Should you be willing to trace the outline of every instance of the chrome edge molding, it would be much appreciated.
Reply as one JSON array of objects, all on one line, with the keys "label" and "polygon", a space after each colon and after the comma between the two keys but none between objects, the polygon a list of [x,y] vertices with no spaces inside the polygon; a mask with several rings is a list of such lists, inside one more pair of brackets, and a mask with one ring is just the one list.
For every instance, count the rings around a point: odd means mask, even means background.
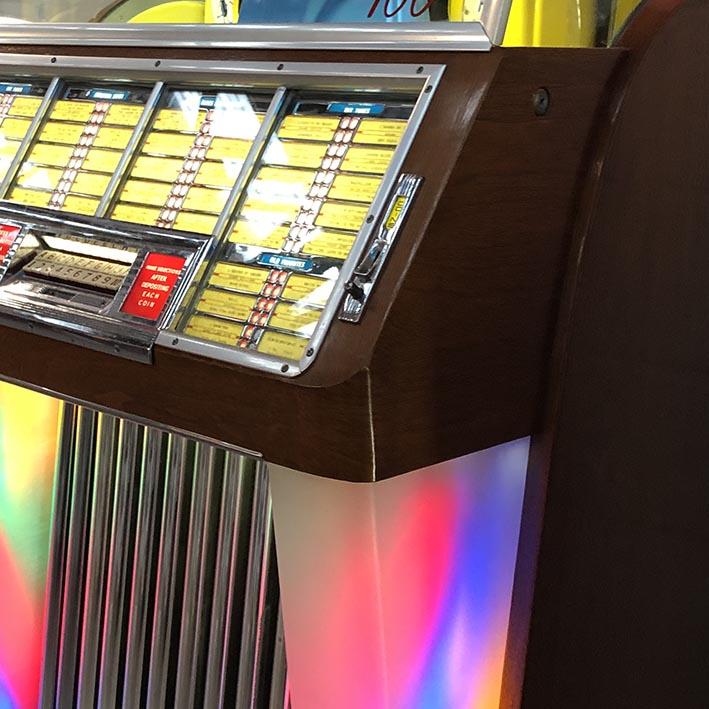
[{"label": "chrome edge molding", "polygon": [[10,25],[3,27],[3,40],[5,44],[76,46],[96,46],[201,48],[340,50],[417,51],[490,51],[493,45],[480,22],[462,23],[437,22],[428,24],[418,23],[363,23],[359,25],[329,24],[311,24],[293,25],[281,24],[265,25],[131,24],[45,24]]},{"label": "chrome edge molding", "polygon": [[[369,208],[368,216],[359,231],[349,255],[343,263],[329,299],[310,339],[306,352],[300,361],[286,360],[251,350],[244,350],[198,339],[173,330],[163,329],[158,335],[155,345],[178,350],[192,354],[272,373],[287,378],[294,378],[303,373],[315,360],[345,295],[345,285],[352,277],[355,267],[362,260],[365,251],[387,208],[390,196],[398,181],[405,158],[421,125],[430,103],[445,71],[445,65],[426,65],[419,67],[415,65],[344,65],[333,64],[335,68],[343,72],[352,67],[360,70],[364,67],[367,76],[379,76],[380,71],[405,79],[415,79],[419,85],[418,97],[403,136],[393,155],[379,188]],[[308,78],[319,75],[318,65],[314,65]],[[346,73],[348,82],[357,78],[357,72]]]}]

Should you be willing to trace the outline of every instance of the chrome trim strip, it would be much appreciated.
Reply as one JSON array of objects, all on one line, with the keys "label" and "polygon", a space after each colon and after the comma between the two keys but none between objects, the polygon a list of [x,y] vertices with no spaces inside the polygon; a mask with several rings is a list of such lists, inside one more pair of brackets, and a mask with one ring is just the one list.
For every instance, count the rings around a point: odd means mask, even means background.
[{"label": "chrome trim strip", "polygon": [[285,635],[283,621],[283,614],[281,606],[279,604],[272,673],[271,689],[269,709],[287,709],[287,666],[285,640]]},{"label": "chrome trim strip", "polygon": [[115,468],[118,444],[118,420],[110,415],[98,414],[98,438],[92,497],[91,520],[84,601],[81,646],[79,662],[77,705],[80,709],[91,709],[95,706],[101,637],[101,627],[110,536]]},{"label": "chrome trim strip", "polygon": [[76,436],[77,445],[73,468],[70,513],[62,605],[61,634],[56,701],[58,706],[75,706],[76,674],[78,666],[79,631],[81,620],[81,610],[86,570],[86,553],[95,449],[97,414],[91,409],[83,408],[79,411]]},{"label": "chrome trim strip", "polygon": [[481,7],[480,12],[480,21],[492,44],[497,46],[502,44],[507,27],[512,0],[482,0],[480,3]]},{"label": "chrome trim strip", "polygon": [[185,504],[185,485],[188,467],[191,460],[188,453],[188,440],[181,436],[169,435],[168,462],[164,484],[162,516],[160,535],[160,548],[157,569],[154,616],[149,663],[146,707],[164,707],[166,699],[173,625],[172,621],[177,595],[181,586],[178,543],[179,537],[180,521]]},{"label": "chrome trim strip", "polygon": [[65,75],[74,79],[105,81],[113,72],[120,72],[121,79],[184,84],[198,83],[203,87],[228,86],[234,89],[284,86],[302,88],[303,82],[307,78],[307,88],[338,88],[361,89],[382,88],[381,79],[386,79],[385,90],[420,90],[432,71],[443,65],[386,63],[380,62],[343,63],[258,61],[212,61],[162,58],[157,60],[131,57],[86,57],[71,55],[54,56],[34,54],[8,53],[0,55],[0,65],[14,71],[47,78]]},{"label": "chrome trim strip", "polygon": [[106,217],[120,183],[124,177],[128,177],[127,166],[136,153],[148,123],[153,116],[160,100],[165,84],[161,81],[157,81],[154,86],[152,91],[147,100],[142,113],[134,128],[132,135],[122,154],[117,166],[96,209],[95,217]]},{"label": "chrome trim strip", "polygon": [[223,709],[227,704],[227,682],[230,669],[230,641],[234,633],[232,618],[234,611],[234,600],[240,596],[239,590],[243,585],[244,579],[238,577],[241,559],[240,550],[245,543],[243,539],[248,536],[247,522],[249,515],[246,504],[247,472],[252,469],[253,463],[242,456],[228,453],[225,462],[215,567],[215,572],[207,658],[203,706],[215,709]]},{"label": "chrome trim strip", "polygon": [[154,47],[257,49],[415,51],[490,51],[492,45],[482,25],[478,22],[464,23],[435,22],[425,24],[419,23],[305,24],[300,25],[286,24],[261,25],[139,24],[45,24],[7,25],[3,27],[3,40],[5,44],[80,46]]},{"label": "chrome trim strip", "polygon": [[267,608],[268,570],[273,552],[273,530],[272,503],[270,493],[268,471],[266,464],[260,462],[256,471],[254,491],[248,566],[237,686],[236,709],[256,709],[264,704],[258,704],[258,671],[263,660],[263,648]]},{"label": "chrome trim strip", "polygon": [[44,631],[44,649],[40,705],[41,709],[54,709],[55,700],[61,627],[61,619],[63,592],[65,580],[64,573],[69,526],[73,461],[75,450],[75,438],[77,409],[75,405],[67,403],[62,406],[57,458],[54,480],[51,532],[47,578],[47,592]]},{"label": "chrome trim strip", "polygon": [[219,452],[211,446],[199,444],[193,474],[193,488],[190,515],[183,595],[183,600],[174,706],[179,707],[193,707],[197,701],[197,686],[199,682],[202,646],[208,629],[205,615],[207,586],[213,577],[207,570],[210,528],[218,511],[213,509],[211,503],[217,483]]},{"label": "chrome trim strip", "polygon": [[17,175],[30,147],[39,127],[48,111],[49,108],[61,88],[62,80],[55,76],[50,82],[37,112],[33,118],[21,143],[0,185],[0,197],[4,197],[10,186]]},{"label": "chrome trim strip", "polygon": [[101,660],[99,676],[98,709],[117,709],[118,687],[121,657],[124,643],[124,612],[131,551],[126,541],[130,536],[138,451],[142,438],[142,433],[136,424],[123,420],[120,424],[120,437],[110,542],[109,569],[106,584]]},{"label": "chrome trim strip", "polygon": [[163,467],[163,432],[149,427],[145,432],[141,465],[135,542],[129,607],[128,628],[122,702],[124,709],[133,709],[140,706],[144,675],[144,661],[151,607],[151,581],[154,558],[156,550],[154,542],[156,532],[158,503]]}]

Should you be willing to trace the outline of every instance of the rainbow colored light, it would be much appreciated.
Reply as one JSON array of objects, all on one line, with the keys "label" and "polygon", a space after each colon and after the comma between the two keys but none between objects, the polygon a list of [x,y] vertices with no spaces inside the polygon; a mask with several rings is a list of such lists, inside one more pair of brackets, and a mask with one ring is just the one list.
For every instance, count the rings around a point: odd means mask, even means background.
[{"label": "rainbow colored light", "polygon": [[43,622],[54,467],[57,439],[59,404],[53,399],[0,382],[0,709],[34,709],[38,705],[43,645]]},{"label": "rainbow colored light", "polygon": [[498,709],[499,703],[530,440],[524,439],[380,483],[356,484],[327,480],[270,465],[290,682],[293,709]]}]

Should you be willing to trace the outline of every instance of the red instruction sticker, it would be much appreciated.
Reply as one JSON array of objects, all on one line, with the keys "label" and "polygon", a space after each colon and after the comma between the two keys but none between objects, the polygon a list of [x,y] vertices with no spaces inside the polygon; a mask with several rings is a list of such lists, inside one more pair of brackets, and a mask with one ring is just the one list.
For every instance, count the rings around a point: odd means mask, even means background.
[{"label": "red instruction sticker", "polygon": [[0,224],[0,262],[2,262],[9,252],[21,230],[21,228],[17,226],[8,224]]},{"label": "red instruction sticker", "polygon": [[134,283],[121,309],[122,312],[132,316],[154,321],[159,318],[166,305],[185,264],[185,259],[181,257],[157,253],[149,253],[146,258]]}]

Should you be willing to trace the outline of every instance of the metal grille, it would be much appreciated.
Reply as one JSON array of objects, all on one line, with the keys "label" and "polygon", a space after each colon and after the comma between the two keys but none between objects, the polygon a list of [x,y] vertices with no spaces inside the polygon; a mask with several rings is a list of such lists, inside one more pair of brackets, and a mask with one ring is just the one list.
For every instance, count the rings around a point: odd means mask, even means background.
[{"label": "metal grille", "polygon": [[41,705],[44,709],[77,707],[89,709],[193,707],[252,709],[288,707],[284,648],[267,471],[263,464],[235,453],[69,404],[64,406],[54,496],[45,654]]}]

